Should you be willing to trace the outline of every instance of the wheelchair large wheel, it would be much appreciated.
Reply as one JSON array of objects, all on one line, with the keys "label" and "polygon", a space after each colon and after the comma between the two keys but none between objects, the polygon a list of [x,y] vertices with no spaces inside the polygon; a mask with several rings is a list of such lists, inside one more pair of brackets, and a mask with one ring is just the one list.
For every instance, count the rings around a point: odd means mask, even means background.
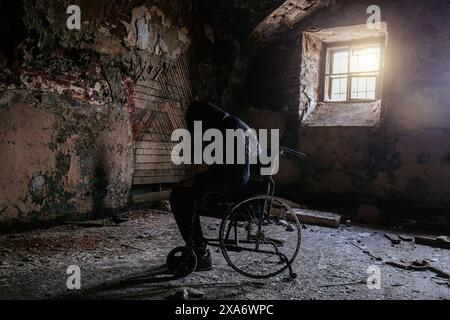
[{"label": "wheelchair large wheel", "polygon": [[230,266],[238,272],[248,277],[255,278],[268,278],[278,275],[289,267],[292,276],[296,276],[292,271],[292,265],[298,253],[301,242],[301,226],[293,210],[284,202],[276,197],[262,195],[249,198],[234,205],[229,209],[221,224],[219,233],[220,247],[223,255]]}]

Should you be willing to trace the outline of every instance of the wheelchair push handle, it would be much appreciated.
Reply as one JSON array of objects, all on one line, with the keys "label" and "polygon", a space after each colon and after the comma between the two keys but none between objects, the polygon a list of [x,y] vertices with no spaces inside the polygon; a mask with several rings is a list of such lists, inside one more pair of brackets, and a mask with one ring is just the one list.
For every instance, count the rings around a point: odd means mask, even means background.
[{"label": "wheelchair push handle", "polygon": [[281,146],[280,145],[279,151],[280,149],[279,153],[281,157],[288,157],[293,156],[297,158],[302,159],[307,157],[306,154],[300,152],[287,147]]}]

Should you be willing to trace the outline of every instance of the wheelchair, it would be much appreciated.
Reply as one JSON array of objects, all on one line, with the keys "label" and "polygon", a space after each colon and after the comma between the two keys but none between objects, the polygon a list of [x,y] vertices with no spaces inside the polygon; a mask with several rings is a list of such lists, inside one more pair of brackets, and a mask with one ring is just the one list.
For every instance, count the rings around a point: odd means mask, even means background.
[{"label": "wheelchair", "polygon": [[[296,274],[293,269],[293,264],[299,252],[301,241],[301,225],[296,215],[287,203],[274,195],[275,183],[271,175],[252,178],[244,189],[232,194],[223,194],[215,192],[207,193],[195,206],[195,214],[221,219],[218,238],[207,238],[208,245],[218,247],[229,266],[239,273],[249,278],[263,279],[276,276],[288,269],[290,279],[296,278]],[[184,277],[195,271],[197,264],[197,259],[192,245],[188,243],[187,246],[174,248],[168,255],[166,264],[170,272],[178,277]],[[283,157],[294,156],[304,158],[304,154],[285,147],[280,147],[279,155]]]}]

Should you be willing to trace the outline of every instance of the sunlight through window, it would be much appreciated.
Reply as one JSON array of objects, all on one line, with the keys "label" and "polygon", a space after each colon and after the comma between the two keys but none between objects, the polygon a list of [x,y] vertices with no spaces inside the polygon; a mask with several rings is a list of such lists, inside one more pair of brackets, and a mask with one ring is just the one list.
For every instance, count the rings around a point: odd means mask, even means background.
[{"label": "sunlight through window", "polygon": [[333,102],[360,101],[376,100],[379,96],[379,75],[381,60],[381,50],[379,44],[372,44],[363,46],[352,46],[332,47],[327,49],[327,62],[325,80],[325,101]]}]

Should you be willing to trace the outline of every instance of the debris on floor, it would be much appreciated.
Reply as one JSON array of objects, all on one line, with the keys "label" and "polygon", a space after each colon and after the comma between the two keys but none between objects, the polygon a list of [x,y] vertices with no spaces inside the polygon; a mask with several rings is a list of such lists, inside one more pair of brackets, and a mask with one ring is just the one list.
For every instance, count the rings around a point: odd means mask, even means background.
[{"label": "debris on floor", "polygon": [[353,242],[351,242],[351,244],[359,249],[364,253],[368,255],[372,258],[378,261],[382,261],[383,259],[380,257],[373,254],[368,250],[357,244]]},{"label": "debris on floor", "polygon": [[385,233],[385,237],[390,240],[392,245],[396,245],[401,243],[401,239],[396,235],[387,233]]},{"label": "debris on floor", "polygon": [[[204,272],[196,272],[185,278],[177,279],[168,273],[164,265],[168,252],[183,243],[172,215],[159,210],[133,210],[124,215],[128,220],[123,223],[96,228],[65,225],[15,234],[0,235],[0,299],[80,299],[164,299],[178,292],[177,299],[304,299],[450,299],[450,288],[445,284],[449,281],[444,276],[450,264],[450,256],[447,250],[408,242],[393,246],[385,238],[386,230],[355,225],[350,228],[343,225],[333,228],[311,225],[302,230],[302,241],[299,254],[293,265],[294,272],[299,276],[287,285],[283,279],[287,276],[287,272],[269,280],[257,281],[242,276],[228,265],[220,251],[211,250],[215,270]],[[381,290],[369,290],[366,285],[368,266],[379,266],[382,278]],[[81,291],[68,290],[66,283],[68,278],[67,267],[77,265],[81,271]],[[389,261],[408,266],[408,261],[419,261],[426,260],[431,268],[428,272],[412,272],[381,262]],[[219,219],[202,218],[203,230],[207,238],[217,238]],[[202,291],[196,293],[188,288]],[[406,229],[401,233],[408,234]]]},{"label": "debris on floor", "polygon": [[440,269],[430,265],[426,260],[417,260],[407,264],[403,264],[396,262],[391,261],[387,261],[386,264],[392,266],[402,269],[412,271],[431,271],[433,272],[439,277],[447,279],[448,283],[450,280],[450,273],[444,271]]},{"label": "debris on floor", "polygon": [[450,240],[445,236],[433,237],[417,236],[413,239],[415,239],[415,243],[423,245],[431,246],[432,247],[446,249],[450,249]]},{"label": "debris on floor", "polygon": [[101,220],[95,220],[75,221],[66,221],[65,224],[70,225],[89,228],[92,227],[101,228],[99,227],[111,226],[115,224],[111,219],[103,219]]},{"label": "debris on floor", "polygon": [[73,221],[68,220],[68,221],[63,222],[65,223],[63,224],[70,225],[81,227],[89,228],[93,227],[98,228],[117,225],[121,223],[127,222],[129,219],[125,216],[124,215],[118,216],[118,215],[110,218],[93,220]]},{"label": "debris on floor", "polygon": [[339,227],[341,218],[340,215],[334,213],[303,209],[295,208],[293,210],[301,223],[316,225],[324,226],[328,227],[337,228]]},{"label": "debris on floor", "polygon": [[411,242],[415,239],[413,237],[405,235],[400,234],[400,235],[397,236],[403,241],[407,242]]},{"label": "debris on floor", "polygon": [[320,287],[329,287],[342,286],[346,286],[360,284],[365,284],[366,282],[365,278],[360,280],[357,280],[348,282],[340,283],[334,283],[323,285],[318,286]]},{"label": "debris on floor", "polygon": [[203,291],[193,288],[187,287],[183,287],[179,289],[173,294],[168,296],[167,299],[179,300],[200,299],[204,297],[205,293]]}]

